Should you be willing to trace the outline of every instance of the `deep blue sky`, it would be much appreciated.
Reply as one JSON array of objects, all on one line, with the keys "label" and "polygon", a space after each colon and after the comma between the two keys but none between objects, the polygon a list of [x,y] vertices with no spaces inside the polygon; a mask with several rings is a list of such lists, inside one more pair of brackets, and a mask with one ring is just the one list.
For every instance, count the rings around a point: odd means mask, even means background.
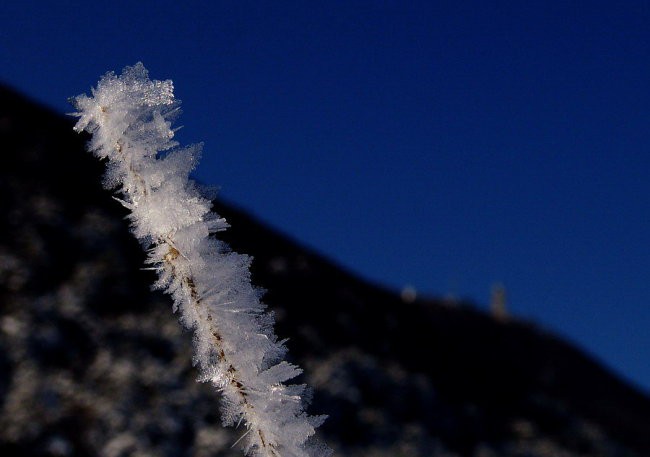
[{"label": "deep blue sky", "polygon": [[102,74],[142,60],[154,79],[173,79],[184,108],[180,138],[184,143],[205,141],[205,155],[196,176],[205,183],[221,185],[223,196],[366,278],[400,289],[409,284],[422,293],[470,298],[487,307],[491,284],[501,281],[508,290],[510,311],[565,336],[650,392],[650,217],[650,7],[648,2],[450,1],[446,2],[270,1],[114,1],[0,2],[0,79],[61,112],[71,111],[66,98],[87,91]]}]

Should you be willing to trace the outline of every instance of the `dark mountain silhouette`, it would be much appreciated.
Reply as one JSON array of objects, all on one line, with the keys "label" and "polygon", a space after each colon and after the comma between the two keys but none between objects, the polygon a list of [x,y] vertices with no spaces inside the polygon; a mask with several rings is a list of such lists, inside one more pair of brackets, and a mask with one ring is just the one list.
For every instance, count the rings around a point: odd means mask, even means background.
[{"label": "dark mountain silhouette", "polygon": [[[87,138],[72,133],[73,121],[34,104],[6,87],[0,87],[0,378],[0,456],[233,456],[242,454],[231,446],[244,431],[221,428],[217,393],[209,386],[195,382],[196,374],[191,365],[191,336],[177,324],[169,299],[148,289],[153,275],[142,269],[144,254],[128,232],[124,209],[101,187],[102,165],[82,149]],[[650,400],[570,344],[527,323],[493,318],[468,304],[432,299],[403,300],[400,295],[354,276],[225,202],[217,201],[214,207],[232,226],[223,236],[235,250],[254,256],[253,281],[267,290],[265,301],[276,314],[278,336],[289,338],[290,357],[304,369],[303,380],[315,389],[309,412],[331,416],[318,432],[339,456],[650,456]]]}]

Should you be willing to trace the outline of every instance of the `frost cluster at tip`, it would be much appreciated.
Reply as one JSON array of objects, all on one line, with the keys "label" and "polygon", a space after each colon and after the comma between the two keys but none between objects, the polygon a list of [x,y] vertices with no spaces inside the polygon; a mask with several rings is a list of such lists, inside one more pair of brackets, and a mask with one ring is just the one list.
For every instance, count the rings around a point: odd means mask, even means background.
[{"label": "frost cluster at tip", "polygon": [[209,235],[227,228],[227,222],[211,211],[211,202],[201,194],[189,176],[201,153],[200,145],[180,148],[174,138],[173,120],[179,113],[180,102],[174,98],[172,81],[151,81],[143,64],[125,68],[121,75],[107,73],[92,91],[92,96],[80,95],[73,100],[79,119],[75,127],[76,132],[86,131],[92,134],[88,149],[97,156],[108,161],[105,186],[118,189],[120,202],[131,211],[129,217],[133,232],[147,250],[149,264],[159,275],[155,287],[163,289],[172,296],[182,323],[195,332],[194,361],[200,371],[200,379],[216,386],[223,394],[223,422],[227,425],[245,424],[246,429],[242,441],[246,455],[283,457],[329,455],[326,448],[308,444],[324,417],[307,415],[303,409],[305,386],[283,384],[302,372],[299,368],[282,360],[287,352],[283,341],[278,341],[273,332],[273,316],[265,311],[260,299],[261,292],[250,284],[250,258],[230,251],[228,246]]}]

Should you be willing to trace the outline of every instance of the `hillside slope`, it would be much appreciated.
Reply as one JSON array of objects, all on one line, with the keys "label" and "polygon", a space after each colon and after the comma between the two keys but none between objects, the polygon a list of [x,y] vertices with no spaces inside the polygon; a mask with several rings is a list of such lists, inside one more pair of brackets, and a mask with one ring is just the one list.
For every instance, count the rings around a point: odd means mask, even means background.
[{"label": "hillside slope", "polygon": [[[167,298],[148,290],[152,275],[142,270],[143,254],[128,232],[123,209],[100,187],[102,165],[82,150],[85,139],[72,133],[72,121],[42,108],[6,88],[0,88],[0,301],[0,456],[240,456],[231,446],[244,431],[220,427],[217,394],[208,386],[196,383],[191,361],[191,336],[180,329]],[[233,227],[223,235],[235,250],[254,256],[254,281],[267,290],[265,301],[276,313],[278,336],[289,338],[290,356],[305,369],[304,380],[315,389],[310,412],[330,414],[320,436],[341,456],[650,456],[650,400],[571,345],[526,323],[496,320],[466,304],[424,299],[406,302],[397,294],[364,281],[222,201],[216,201],[216,209]]]}]

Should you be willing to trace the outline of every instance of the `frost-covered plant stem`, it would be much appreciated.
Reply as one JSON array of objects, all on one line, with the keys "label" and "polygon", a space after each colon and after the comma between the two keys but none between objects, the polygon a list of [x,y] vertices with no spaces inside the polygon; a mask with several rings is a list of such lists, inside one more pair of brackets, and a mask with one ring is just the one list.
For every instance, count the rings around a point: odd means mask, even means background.
[{"label": "frost-covered plant stem", "polygon": [[119,191],[121,203],[132,212],[129,216],[134,234],[148,251],[147,261],[159,274],[155,287],[163,289],[174,298],[174,311],[179,311],[181,323],[194,331],[195,350],[194,361],[201,373],[201,380],[210,382],[223,393],[223,422],[227,425],[244,423],[247,428],[243,441],[245,454],[268,457],[309,456],[328,452],[306,444],[324,418],[307,415],[303,410],[304,385],[283,384],[300,373],[300,369],[282,360],[286,352],[284,341],[278,341],[273,332],[273,316],[264,310],[259,291],[250,282],[249,257],[231,252],[227,246],[210,235],[227,227],[226,221],[211,211],[211,202],[202,196],[189,176],[200,155],[200,146],[178,147],[171,124],[179,109],[179,101],[174,98],[172,81],[151,81],[145,68],[139,63],[125,69],[121,75],[107,73],[92,91],[92,96],[80,95],[73,100],[79,119],[75,127],[76,132],[87,131],[93,135],[88,147],[99,158],[109,160],[104,184]]}]

